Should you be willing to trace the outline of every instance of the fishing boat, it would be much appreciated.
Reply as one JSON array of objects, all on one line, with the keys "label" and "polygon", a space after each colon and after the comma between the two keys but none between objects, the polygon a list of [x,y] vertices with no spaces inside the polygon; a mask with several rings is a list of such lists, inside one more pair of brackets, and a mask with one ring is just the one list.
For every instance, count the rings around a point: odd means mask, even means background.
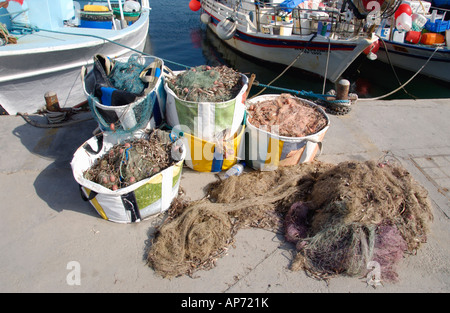
[{"label": "fishing boat", "polygon": [[[373,32],[376,27],[368,23],[368,14],[370,10],[360,9],[351,1],[329,0],[275,0],[257,1],[235,0],[201,0],[201,20],[222,40],[236,50],[261,60],[299,68],[325,77],[332,82],[337,81],[354,60],[379,39]],[[386,12],[394,1],[387,1],[382,12]],[[197,10],[192,3],[198,0],[191,0],[190,9]]]},{"label": "fishing boat", "polygon": [[[406,29],[398,29],[395,25],[397,24],[393,17],[381,23],[380,27],[376,32],[380,39],[379,49],[376,54],[382,62],[389,63],[396,67],[404,69],[446,82],[450,82],[450,21],[445,19],[445,15],[450,13],[446,9],[432,7],[430,2],[422,1],[407,1],[411,9],[411,26]],[[419,18],[423,19],[422,24],[412,22],[420,19]]]},{"label": "fishing boat", "polygon": [[380,60],[386,63],[390,63],[397,67],[405,69],[417,74],[420,69],[420,74],[440,80],[450,82],[450,49],[444,46],[438,46],[432,47],[424,45],[401,43],[390,40],[385,40],[386,49],[382,43],[377,55]]},{"label": "fishing boat", "polygon": [[92,65],[94,55],[99,54],[114,58],[126,56],[144,49],[148,33],[150,8],[148,0],[138,1],[123,1],[45,0],[0,0],[0,22],[4,24],[0,36],[0,103],[3,114],[34,113],[46,105],[44,95],[50,91],[55,92],[61,108],[73,108],[86,100],[82,88],[80,76],[81,67]]}]

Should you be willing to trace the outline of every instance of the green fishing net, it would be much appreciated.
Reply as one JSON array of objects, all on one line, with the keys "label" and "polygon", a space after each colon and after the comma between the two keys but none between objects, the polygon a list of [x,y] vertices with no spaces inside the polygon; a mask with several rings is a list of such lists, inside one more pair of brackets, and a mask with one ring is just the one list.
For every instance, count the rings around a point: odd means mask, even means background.
[{"label": "green fishing net", "polygon": [[146,66],[140,62],[140,56],[136,54],[132,54],[126,62],[115,61],[113,69],[109,77],[111,82],[115,88],[130,92],[139,95],[141,95],[146,87],[145,84],[140,77],[141,72],[145,69]]},{"label": "green fishing net", "polygon": [[182,72],[167,79],[168,86],[175,94],[179,98],[183,100],[195,102],[221,102],[228,101],[236,97],[239,93],[243,86],[242,77],[239,73],[230,68],[223,66],[211,67],[206,65],[202,65]]},{"label": "green fishing net", "polygon": [[[90,75],[89,82],[85,86],[87,96],[90,109],[99,125],[102,131],[110,131],[122,133],[130,133],[146,127],[152,117],[154,105],[157,99],[157,93],[155,88],[163,77],[155,74],[162,69],[162,61],[156,58],[150,64],[145,58],[138,54],[134,54],[125,60],[112,60],[102,55],[95,56],[93,60],[98,60],[91,72],[86,77]],[[112,88],[119,90],[111,92],[110,101],[103,104],[103,93],[101,96],[97,91],[103,87],[111,89]],[[124,98],[119,91],[123,91],[136,96],[135,101],[128,103]],[[108,95],[104,97],[108,100]]]}]

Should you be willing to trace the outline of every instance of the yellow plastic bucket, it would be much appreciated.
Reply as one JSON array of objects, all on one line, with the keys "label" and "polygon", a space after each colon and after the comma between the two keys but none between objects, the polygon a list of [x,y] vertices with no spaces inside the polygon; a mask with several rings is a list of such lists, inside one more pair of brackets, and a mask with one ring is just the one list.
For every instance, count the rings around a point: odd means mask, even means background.
[{"label": "yellow plastic bucket", "polygon": [[183,133],[181,139],[186,149],[186,153],[185,164],[190,168],[196,171],[203,172],[218,172],[227,170],[237,163],[241,158],[241,150],[243,138],[245,131],[245,125],[241,125],[240,129],[231,137],[214,141],[205,140],[188,133]]}]

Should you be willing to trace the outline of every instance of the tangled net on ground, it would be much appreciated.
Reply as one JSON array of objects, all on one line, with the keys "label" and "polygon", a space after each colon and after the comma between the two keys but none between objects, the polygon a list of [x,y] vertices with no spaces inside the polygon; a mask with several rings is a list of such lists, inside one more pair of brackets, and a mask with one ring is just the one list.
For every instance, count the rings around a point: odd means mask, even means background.
[{"label": "tangled net on ground", "polygon": [[293,268],[303,268],[314,277],[327,278],[339,274],[353,276],[363,274],[369,261],[374,260],[380,263],[382,276],[386,280],[396,280],[395,266],[405,251],[414,252],[427,240],[428,222],[432,220],[431,206],[426,190],[418,184],[406,170],[398,166],[388,166],[371,162],[345,162],[321,175],[315,183],[309,199],[313,206],[312,216],[308,221],[308,235],[304,238],[299,237],[296,243],[298,252],[293,264]]},{"label": "tangled net on ground", "polygon": [[207,65],[203,65],[189,69],[171,77],[166,80],[169,87],[175,94],[179,98],[183,100],[197,102],[222,102],[230,100],[236,97],[242,88],[243,86],[241,74],[226,66],[222,66],[212,67]]},{"label": "tangled net on ground", "polygon": [[148,258],[149,264],[163,277],[172,277],[185,274],[192,274],[196,269],[213,267],[216,260],[233,241],[234,234],[242,227],[258,227],[275,230],[282,229],[287,240],[295,244],[297,252],[291,266],[292,270],[304,269],[311,277],[327,280],[338,274],[353,276],[366,274],[368,261],[377,261],[380,265],[383,280],[397,280],[396,265],[406,252],[415,252],[426,239],[429,223],[433,218],[426,190],[417,183],[407,171],[399,166],[379,164],[372,161],[362,162],[345,162],[335,165],[317,162],[301,164],[297,166],[280,168],[271,172],[253,172],[212,184],[209,193],[214,202],[205,200],[183,204],[162,224],[149,251]]}]

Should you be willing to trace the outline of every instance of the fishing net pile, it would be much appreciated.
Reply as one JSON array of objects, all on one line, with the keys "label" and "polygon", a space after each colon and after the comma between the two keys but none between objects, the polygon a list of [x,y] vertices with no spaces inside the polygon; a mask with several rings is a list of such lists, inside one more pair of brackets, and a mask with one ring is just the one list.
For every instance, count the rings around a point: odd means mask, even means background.
[{"label": "fishing net pile", "polygon": [[404,168],[394,165],[378,164],[374,162],[345,162],[322,174],[315,183],[307,203],[303,202],[291,207],[288,216],[295,218],[285,219],[286,227],[297,227],[302,231],[298,233],[287,233],[286,239],[296,244],[298,252],[292,265],[293,269],[303,268],[308,273],[315,277],[326,278],[339,274],[352,276],[364,274],[370,261],[375,261],[380,264],[382,279],[394,282],[397,278],[396,265],[402,258],[404,253],[416,251],[427,238],[428,224],[432,219],[431,204],[426,190],[418,184]]},{"label": "fishing net pile", "polygon": [[140,56],[136,54],[132,54],[127,61],[123,62],[119,61],[115,61],[111,72],[109,76],[109,79],[111,83],[115,88],[138,95],[142,95],[146,87],[146,83],[141,77],[142,72],[147,68],[140,60]]},{"label": "fishing net pile", "polygon": [[175,94],[179,98],[183,100],[195,102],[223,102],[235,98],[243,87],[242,76],[234,70],[226,66],[219,66],[213,67],[206,65],[201,65],[182,72],[176,75],[170,76],[166,79],[168,86]]},{"label": "fishing net pile", "polygon": [[171,166],[176,162],[171,156],[172,143],[166,139],[163,132],[158,130],[153,130],[148,138],[138,138],[128,140],[113,146],[110,150],[97,160],[95,164],[84,173],[84,178],[99,184],[112,190],[117,190],[131,185],[146,178],[150,177]]},{"label": "fishing net pile", "polygon": [[152,116],[153,109],[156,99],[155,87],[161,80],[161,76],[163,65],[163,60],[156,58],[152,59],[143,57],[137,54],[132,54],[127,60],[119,59],[111,59],[104,55],[98,54],[93,57],[94,63],[92,69],[88,73],[86,68],[83,67],[82,78],[90,110],[102,129],[106,131],[113,131],[121,133],[131,133],[146,126],[149,122]]},{"label": "fishing net pile", "polygon": [[192,202],[179,201],[170,211],[170,216],[159,228],[148,254],[148,261],[155,271],[164,277],[173,277],[213,267],[217,258],[221,256],[233,242],[235,233],[242,227],[257,227],[282,231],[287,241],[294,243],[296,247],[296,255],[291,265],[292,270],[302,269],[315,278],[326,279],[339,274],[353,276],[367,273],[367,262],[376,260],[380,265],[383,280],[397,280],[396,266],[405,253],[417,250],[426,240],[428,224],[432,219],[431,206],[425,189],[416,183],[409,173],[400,166],[380,164],[372,161],[362,162],[345,162],[335,165],[317,162],[305,163],[296,166],[280,168],[271,172],[251,172],[212,184],[209,193],[211,199]]},{"label": "fishing net pile", "polygon": [[282,94],[275,98],[265,99],[250,105],[247,109],[249,116],[249,121],[253,126],[263,129],[268,126],[278,126],[278,132],[280,136],[297,137],[304,137],[318,132],[327,125],[327,120],[324,114],[314,107],[296,97],[286,94]]}]

